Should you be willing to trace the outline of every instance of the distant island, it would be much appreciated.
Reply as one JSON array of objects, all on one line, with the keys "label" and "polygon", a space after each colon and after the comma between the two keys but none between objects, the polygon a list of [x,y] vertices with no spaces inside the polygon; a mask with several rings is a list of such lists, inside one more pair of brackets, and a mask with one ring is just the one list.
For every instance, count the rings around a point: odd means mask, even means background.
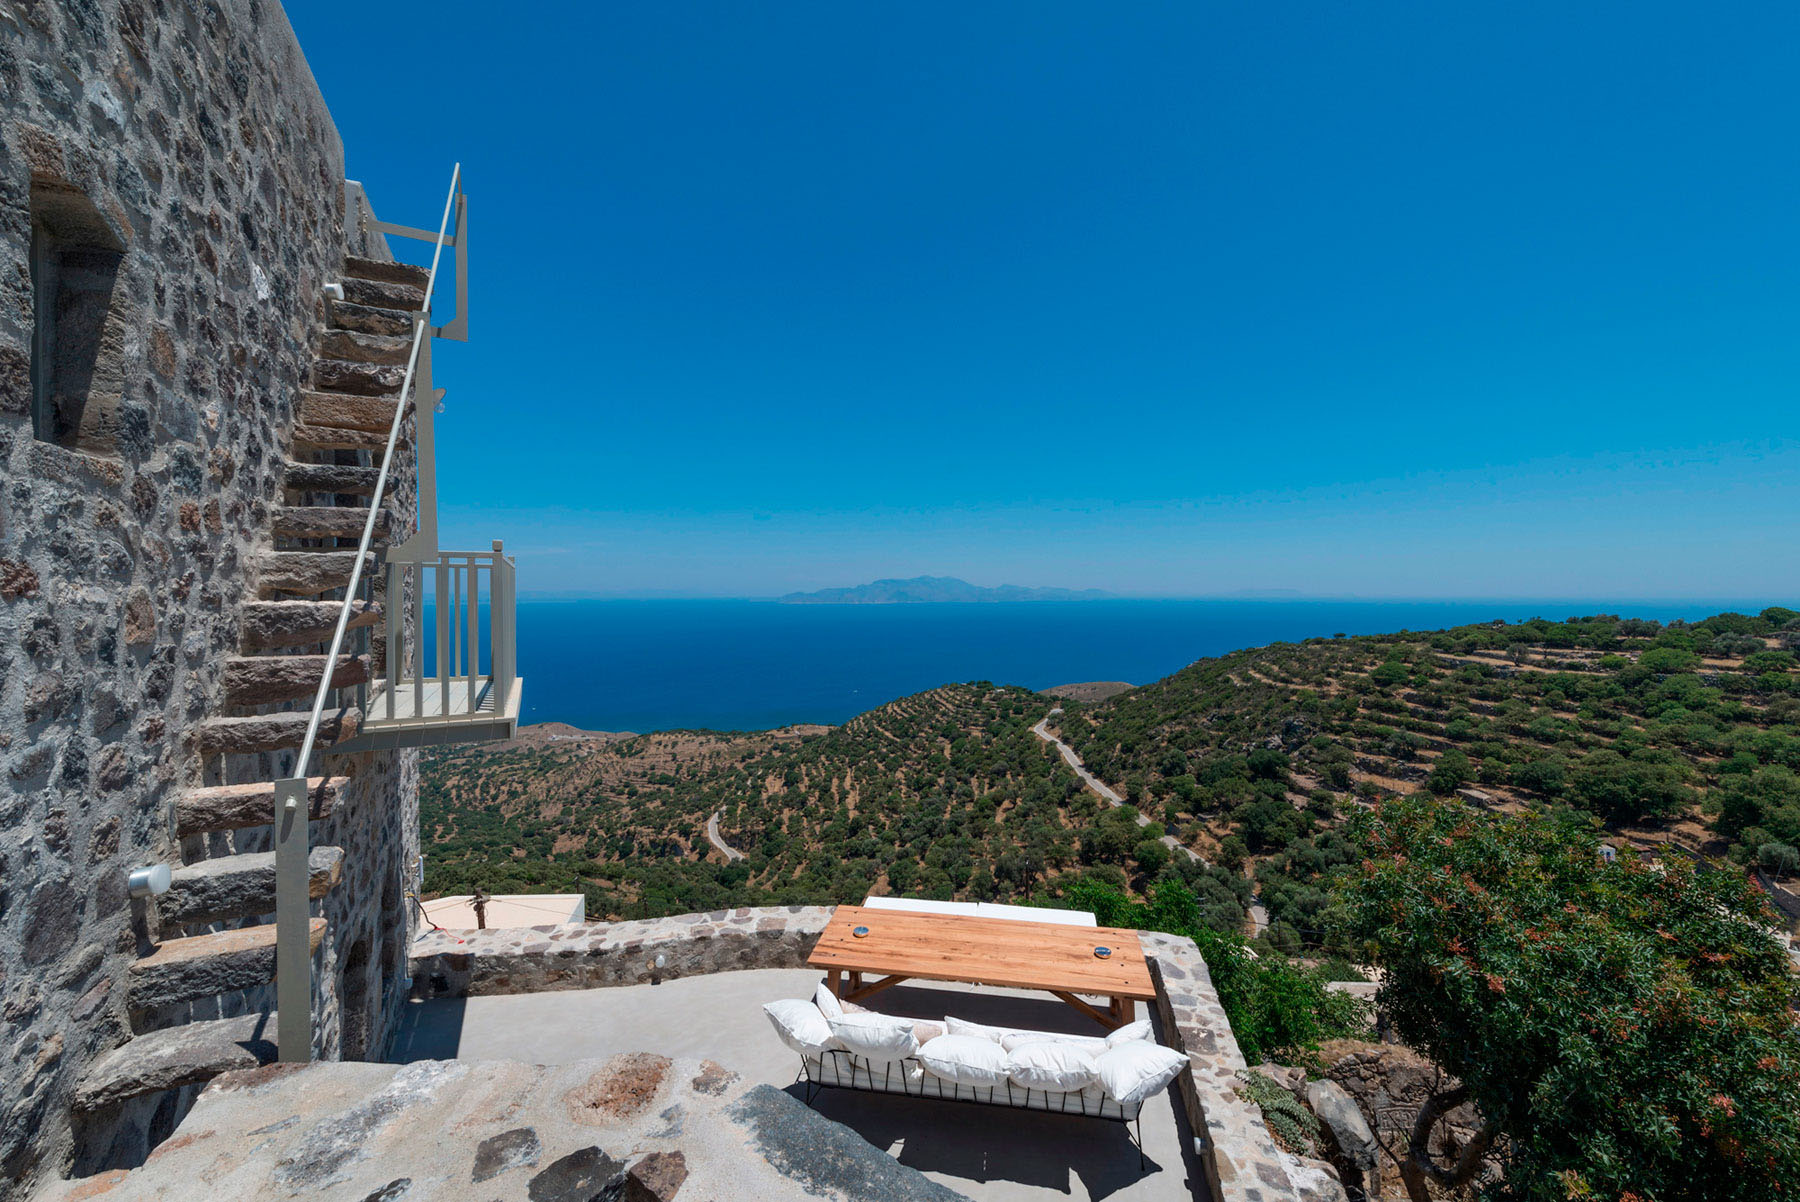
[{"label": "distant island", "polygon": [[919,603],[977,603],[1098,600],[1111,595],[1096,589],[1079,590],[1002,585],[997,587],[976,586],[957,578],[921,576],[908,579],[883,579],[859,586],[790,593],[777,599],[784,604],[896,604]]}]

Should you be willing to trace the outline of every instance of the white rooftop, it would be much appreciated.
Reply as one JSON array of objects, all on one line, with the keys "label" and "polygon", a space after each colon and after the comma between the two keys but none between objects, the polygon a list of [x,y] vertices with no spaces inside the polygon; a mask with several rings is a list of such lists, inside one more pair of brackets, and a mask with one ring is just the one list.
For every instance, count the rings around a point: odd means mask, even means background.
[{"label": "white rooftop", "polygon": [[[585,896],[580,894],[491,895],[485,903],[485,925],[487,929],[513,928],[580,923],[585,921]],[[422,906],[428,920],[436,926],[448,930],[476,930],[479,926],[471,895],[454,895],[423,902]]]}]

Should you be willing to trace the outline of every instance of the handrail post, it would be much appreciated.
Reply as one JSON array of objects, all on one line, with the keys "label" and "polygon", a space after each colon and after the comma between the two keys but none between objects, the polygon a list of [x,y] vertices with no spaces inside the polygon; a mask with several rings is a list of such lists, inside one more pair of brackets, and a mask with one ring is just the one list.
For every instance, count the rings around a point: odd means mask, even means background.
[{"label": "handrail post", "polygon": [[278,780],[275,787],[276,883],[276,971],[278,1054],[281,1062],[302,1063],[312,1060],[312,1002],[309,869],[309,800],[307,796],[306,763],[298,764],[299,777]]}]

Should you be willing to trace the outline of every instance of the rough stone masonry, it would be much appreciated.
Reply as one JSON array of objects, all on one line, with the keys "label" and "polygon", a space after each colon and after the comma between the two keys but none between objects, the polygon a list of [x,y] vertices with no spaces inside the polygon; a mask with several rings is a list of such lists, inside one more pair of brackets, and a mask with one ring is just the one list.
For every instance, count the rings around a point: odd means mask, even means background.
[{"label": "rough stone masonry", "polygon": [[[185,787],[278,776],[285,763],[204,763],[185,740],[191,727],[221,705],[221,670],[236,644],[241,603],[256,598],[249,548],[268,534],[271,507],[280,504],[283,445],[310,364],[323,291],[348,252],[385,259],[385,249],[346,231],[342,144],[292,32],[276,0],[0,0],[0,1198],[61,1173],[134,1163],[192,1104],[192,1087],[78,1117],[70,1100],[90,1063],[143,1030],[268,1006],[269,987],[137,1014],[126,1008],[125,971],[165,927],[153,904],[127,898],[129,869],[266,847],[267,833],[176,836],[171,803]],[[406,942],[403,870],[416,845],[416,758],[382,752],[334,764],[355,781],[313,840],[346,848],[342,882],[319,907],[331,926],[315,964],[321,1055],[379,1047],[400,1002]],[[55,390],[34,389],[33,351],[54,368]],[[40,341],[46,297],[56,309],[55,339]]]}]

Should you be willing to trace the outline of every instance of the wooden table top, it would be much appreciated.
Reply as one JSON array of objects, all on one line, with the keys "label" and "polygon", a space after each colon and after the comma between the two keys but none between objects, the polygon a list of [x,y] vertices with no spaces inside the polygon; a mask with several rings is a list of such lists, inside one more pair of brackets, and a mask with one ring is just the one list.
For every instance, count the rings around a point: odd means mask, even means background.
[{"label": "wooden table top", "polygon": [[[806,962],[811,966],[838,971],[888,974],[916,978],[1150,1001],[1155,997],[1150,974],[1135,930],[839,906]],[[1111,957],[1102,960],[1094,955],[1096,945],[1112,948]],[[867,926],[869,934],[859,939],[851,933],[856,926]]]}]

